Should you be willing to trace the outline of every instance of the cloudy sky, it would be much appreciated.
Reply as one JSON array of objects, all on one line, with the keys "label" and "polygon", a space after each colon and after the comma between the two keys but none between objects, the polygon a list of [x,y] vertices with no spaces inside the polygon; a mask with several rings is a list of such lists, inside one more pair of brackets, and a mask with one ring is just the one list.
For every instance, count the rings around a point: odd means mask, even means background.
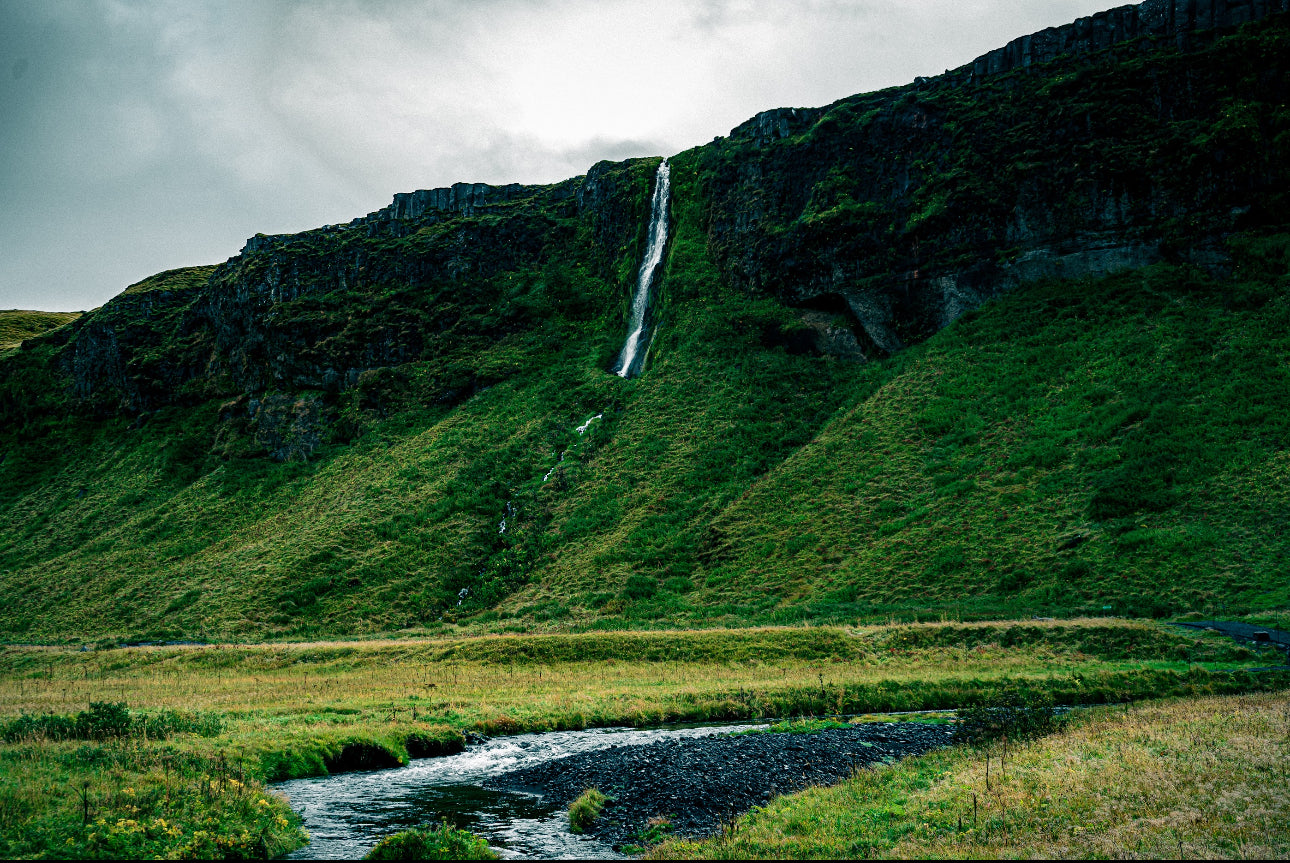
[{"label": "cloudy sky", "polygon": [[0,0],[0,308],[73,310],[97,307],[134,281],[166,268],[225,260],[256,232],[281,233],[347,220],[384,206],[395,192],[470,182],[549,182],[580,174],[599,159],[674,153],[707,141],[767,107],[819,105],[960,65],[1014,37],[1116,5],[1108,0],[508,0],[139,0]]}]

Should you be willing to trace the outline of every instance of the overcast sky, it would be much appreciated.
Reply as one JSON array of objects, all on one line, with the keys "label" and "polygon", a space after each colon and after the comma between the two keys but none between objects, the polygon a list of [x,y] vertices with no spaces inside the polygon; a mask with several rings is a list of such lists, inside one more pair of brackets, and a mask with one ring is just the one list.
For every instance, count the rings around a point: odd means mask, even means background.
[{"label": "overcast sky", "polygon": [[0,0],[0,308],[75,310],[98,306],[133,282],[166,268],[224,261],[253,233],[291,232],[350,219],[386,205],[395,192],[472,182],[550,182],[581,174],[599,159],[673,154],[722,134],[759,111],[780,106],[813,106],[953,68],[1018,36],[1117,5],[1109,0],[711,0],[700,2],[620,0],[426,0],[275,2],[271,0]]}]

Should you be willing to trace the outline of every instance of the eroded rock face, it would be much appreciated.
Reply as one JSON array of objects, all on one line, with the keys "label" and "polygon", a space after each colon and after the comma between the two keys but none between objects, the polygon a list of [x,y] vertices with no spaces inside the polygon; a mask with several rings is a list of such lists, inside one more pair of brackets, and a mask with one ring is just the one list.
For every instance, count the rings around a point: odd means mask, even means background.
[{"label": "eroded rock face", "polygon": [[[66,342],[55,359],[78,406],[102,416],[146,413],[164,405],[241,394],[250,415],[225,410],[224,424],[251,437],[277,459],[308,458],[324,440],[337,414],[337,394],[357,389],[356,409],[384,412],[389,391],[408,388],[403,367],[415,361],[448,357],[429,377],[427,400],[452,403],[493,382],[470,366],[481,347],[541,321],[541,313],[506,308],[508,280],[541,280],[558,295],[562,276],[551,269],[576,263],[611,284],[615,261],[634,252],[649,216],[649,182],[657,159],[597,164],[584,176],[550,186],[466,184],[396,195],[390,206],[355,221],[290,235],[252,237],[240,254],[221,265],[172,271],[145,280],[41,343]],[[572,298],[567,291],[554,299],[562,314],[596,314],[613,297]]]},{"label": "eroded rock face", "polygon": [[277,393],[268,394],[262,399],[251,399],[247,405],[255,441],[277,461],[307,460],[327,439],[329,427],[335,416],[335,408],[327,404],[321,394],[315,392],[296,395]]},{"label": "eroded rock face", "polygon": [[210,344],[200,326],[190,318],[191,309],[202,295],[213,267],[196,267],[164,272],[132,286],[99,309],[75,321],[67,337],[68,347],[62,356],[62,365],[70,378],[73,395],[98,413],[107,414],[118,412],[141,413],[175,401],[185,385],[204,374]]},{"label": "eroded rock face", "polygon": [[[1290,187],[1280,105],[1290,81],[1285,54],[1259,45],[1255,35],[1236,48],[1222,39],[1240,25],[1288,11],[1290,0],[1148,0],[1027,36],[947,74],[881,93],[852,97],[822,109],[779,109],[761,113],[704,149],[704,191],[710,199],[709,246],[724,277],[753,293],[769,293],[796,307],[845,304],[860,353],[879,357],[921,340],[997,294],[1036,279],[1098,277],[1166,260],[1223,270],[1223,240],[1230,232],[1277,221]],[[819,349],[853,357],[855,351],[822,333]],[[1226,134],[1234,111],[1241,112],[1247,133]],[[1285,16],[1260,24],[1263,35],[1286,28]]]},{"label": "eroded rock face", "polygon": [[1004,47],[983,55],[961,70],[977,78],[1050,62],[1060,57],[1088,55],[1125,42],[1145,37],[1168,38],[1181,48],[1186,47],[1192,34],[1213,30],[1228,30],[1290,9],[1288,0],[1147,0],[1140,4],[1119,7],[1079,19],[1071,24],[1047,29],[1014,40]]}]

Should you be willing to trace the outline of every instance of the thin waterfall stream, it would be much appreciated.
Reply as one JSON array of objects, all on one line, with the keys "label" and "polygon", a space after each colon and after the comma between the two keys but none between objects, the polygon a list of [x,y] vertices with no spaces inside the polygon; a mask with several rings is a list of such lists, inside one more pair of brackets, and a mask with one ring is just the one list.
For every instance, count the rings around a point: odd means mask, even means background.
[{"label": "thin waterfall stream", "polygon": [[623,379],[637,375],[644,359],[650,336],[650,308],[651,292],[661,266],[668,239],[670,193],[670,166],[666,159],[658,167],[652,201],[647,250],[638,272],[637,284],[632,303],[628,335],[615,367],[615,373]]}]

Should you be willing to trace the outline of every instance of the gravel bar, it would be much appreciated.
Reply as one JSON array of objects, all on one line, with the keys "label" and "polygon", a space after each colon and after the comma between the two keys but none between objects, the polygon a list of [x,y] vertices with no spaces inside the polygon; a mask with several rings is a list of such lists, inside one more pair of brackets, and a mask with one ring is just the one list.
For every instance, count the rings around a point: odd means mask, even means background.
[{"label": "gravel bar", "polygon": [[833,785],[848,777],[853,769],[920,753],[950,744],[953,726],[906,721],[902,723],[861,723],[852,728],[803,733],[720,734],[640,745],[615,746],[571,756],[499,776],[485,783],[492,788],[542,794],[551,804],[565,807],[587,788],[594,786],[612,797],[590,834],[617,847],[635,840],[653,816],[667,816],[678,836],[708,836],[720,831],[723,821],[781,795],[813,786]]}]

